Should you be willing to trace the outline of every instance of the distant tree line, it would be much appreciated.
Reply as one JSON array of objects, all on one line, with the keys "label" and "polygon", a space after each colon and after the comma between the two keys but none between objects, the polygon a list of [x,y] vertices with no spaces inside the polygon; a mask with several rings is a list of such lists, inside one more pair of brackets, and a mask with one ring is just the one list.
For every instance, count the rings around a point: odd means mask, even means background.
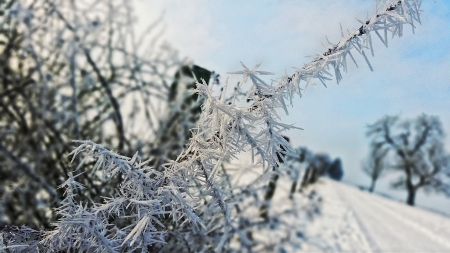
[{"label": "distant tree line", "polygon": [[[315,154],[311,151],[304,147],[297,149],[297,157],[293,158],[289,157],[303,168],[300,183],[300,188],[303,188],[315,183],[319,180],[320,177],[325,176],[335,180],[339,181],[343,178],[344,174],[342,163],[340,158],[333,159],[328,155],[323,153],[319,153]],[[296,189],[293,187],[294,191]]]}]

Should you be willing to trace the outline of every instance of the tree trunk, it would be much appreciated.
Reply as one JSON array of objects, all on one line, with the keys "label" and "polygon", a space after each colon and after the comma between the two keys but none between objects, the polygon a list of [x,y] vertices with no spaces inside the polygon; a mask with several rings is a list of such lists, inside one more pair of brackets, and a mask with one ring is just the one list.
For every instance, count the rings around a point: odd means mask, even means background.
[{"label": "tree trunk", "polygon": [[270,202],[273,197],[274,194],[277,186],[277,182],[279,178],[279,175],[275,174],[272,178],[268,185],[268,187],[264,198],[264,202],[262,206],[260,208],[260,217],[264,218],[265,221],[269,220],[268,219],[268,208],[270,204],[269,202]]},{"label": "tree trunk", "polygon": [[407,204],[411,206],[414,206],[415,202],[416,189],[412,188],[413,189],[408,189]]},{"label": "tree trunk", "polygon": [[412,182],[412,175],[411,170],[409,166],[408,165],[405,169],[406,175],[406,179],[405,184],[406,182],[406,188],[408,192],[406,203],[411,206],[414,206],[416,192],[417,188],[415,187],[414,186]]},{"label": "tree trunk", "polygon": [[309,183],[310,176],[311,172],[311,167],[308,167],[305,172],[303,176],[303,178],[301,182],[301,185],[300,190],[301,190],[306,187]]},{"label": "tree trunk", "polygon": [[372,179],[371,185],[369,189],[369,193],[370,191],[372,193],[374,190],[376,182],[376,179]]}]

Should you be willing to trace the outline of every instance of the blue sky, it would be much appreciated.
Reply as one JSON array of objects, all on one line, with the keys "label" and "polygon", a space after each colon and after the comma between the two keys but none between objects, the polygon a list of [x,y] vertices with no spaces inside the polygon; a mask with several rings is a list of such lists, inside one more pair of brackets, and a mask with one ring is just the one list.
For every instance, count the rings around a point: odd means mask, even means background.
[{"label": "blue sky", "polygon": [[[308,87],[303,97],[296,100],[288,116],[283,117],[284,122],[295,124],[305,130],[288,133],[294,146],[305,146],[316,152],[325,152],[342,159],[345,172],[344,181],[361,185],[369,185],[369,178],[361,172],[361,163],[368,152],[368,140],[365,136],[366,126],[387,114],[398,115],[404,118],[413,118],[423,113],[439,116],[448,136],[450,132],[450,0],[424,0],[422,6],[422,25],[417,27],[414,35],[408,27],[403,37],[391,39],[387,50],[378,40],[375,44],[375,56],[370,61],[375,71],[371,72],[362,58],[357,59],[360,68],[351,67],[339,86],[332,80],[324,87]],[[310,60],[306,56],[325,51],[321,43],[327,42],[325,36],[332,42],[337,42],[340,38],[339,22],[346,31],[360,26],[354,17],[363,19],[374,10],[374,1],[370,0],[299,0],[255,1],[156,0],[139,2],[137,10],[142,23],[155,18],[164,10],[164,38],[178,50],[182,56],[190,57],[196,64],[220,73],[225,77],[227,72],[241,69],[239,60],[250,66],[263,61],[260,69],[275,72],[274,79],[286,73],[293,73],[292,67],[301,67]],[[417,204],[450,213],[450,200],[441,196],[419,194]],[[406,192],[389,189],[390,178],[382,178],[377,186],[378,190],[401,199],[406,198]],[[446,137],[446,147],[450,153],[450,137]]]}]

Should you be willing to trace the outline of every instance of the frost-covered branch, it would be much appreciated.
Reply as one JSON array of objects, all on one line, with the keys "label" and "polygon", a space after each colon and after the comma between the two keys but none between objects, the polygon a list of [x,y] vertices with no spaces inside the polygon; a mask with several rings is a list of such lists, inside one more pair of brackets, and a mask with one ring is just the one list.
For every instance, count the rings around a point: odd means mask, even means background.
[{"label": "frost-covered branch", "polygon": [[[353,56],[352,52],[356,52],[363,56],[370,69],[373,70],[366,55],[365,50],[370,50],[372,55],[374,54],[372,42],[372,37],[376,35],[383,43],[387,48],[389,36],[396,36],[401,37],[403,34],[403,26],[407,25],[411,26],[414,32],[415,26],[415,22],[420,23],[420,0],[387,0],[378,4],[374,14],[371,18],[365,21],[357,20],[362,24],[359,28],[345,35],[341,30],[342,39],[336,44],[329,43],[329,47],[327,51],[314,57],[312,61],[296,71],[290,76],[283,76],[277,85],[259,96],[261,100],[274,98],[273,93],[280,93],[285,94],[277,99],[286,98],[292,101],[293,95],[300,92],[300,82],[305,81],[307,85],[315,85],[312,79],[319,79],[325,86],[325,81],[330,79],[333,73],[338,83],[342,80],[341,70],[347,71],[347,59],[349,58],[358,66]],[[230,72],[232,74],[252,73],[244,65],[244,71]],[[255,72],[252,74],[267,74],[264,72]],[[252,109],[256,101],[247,108]],[[245,75],[243,81],[247,81]]]},{"label": "frost-covered branch", "polygon": [[80,165],[91,159],[97,159],[92,173],[100,173],[107,182],[115,177],[121,177],[122,181],[115,197],[105,198],[105,202],[92,205],[85,203],[76,203],[77,194],[75,192],[83,193],[84,187],[74,179],[78,176],[69,175],[69,179],[60,186],[66,189],[65,198],[56,211],[61,218],[56,224],[56,229],[48,232],[43,241],[50,249],[91,251],[100,247],[101,251],[112,252],[119,252],[123,250],[132,251],[139,248],[144,249],[156,243],[163,243],[167,228],[164,220],[170,218],[174,224],[182,225],[187,223],[198,229],[203,225],[189,201],[193,201],[184,191],[186,185],[178,170],[167,170],[159,172],[147,166],[148,161],[144,161],[136,154],[131,158],[125,157],[105,149],[105,148],[90,141],[82,141],[80,146],[71,153],[74,158],[83,152],[87,152]]}]

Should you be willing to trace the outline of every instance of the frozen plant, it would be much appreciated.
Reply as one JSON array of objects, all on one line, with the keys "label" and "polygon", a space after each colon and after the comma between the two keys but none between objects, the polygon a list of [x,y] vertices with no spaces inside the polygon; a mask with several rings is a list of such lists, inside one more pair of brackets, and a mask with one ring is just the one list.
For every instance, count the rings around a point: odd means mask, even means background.
[{"label": "frozen plant", "polygon": [[[95,174],[103,181],[119,180],[120,184],[116,192],[101,202],[76,202],[77,195],[86,191],[76,181],[76,177],[69,175],[69,180],[63,184],[66,189],[65,199],[57,210],[60,217],[53,230],[46,231],[39,245],[49,252],[54,252],[75,250],[89,252],[101,251],[118,252],[128,251],[153,252],[297,252],[305,242],[301,232],[301,197],[290,194],[291,185],[299,174],[296,167],[280,165],[282,161],[297,155],[283,136],[283,132],[296,127],[281,122],[278,113],[287,109],[296,93],[301,95],[301,82],[310,86],[315,78],[324,83],[334,74],[338,83],[342,78],[341,71],[347,71],[347,58],[354,60],[353,53],[358,52],[370,66],[365,50],[373,52],[372,39],[376,34],[387,47],[388,35],[402,36],[404,24],[415,28],[415,23],[420,21],[420,0],[398,0],[378,4],[375,13],[356,30],[343,35],[338,44],[330,44],[325,53],[316,56],[312,62],[290,74],[269,83],[259,76],[272,73],[258,70],[259,65],[250,68],[242,64],[244,69],[230,73],[243,75],[243,79],[231,97],[227,97],[227,82],[219,96],[215,96],[213,88],[204,82],[198,82],[196,92],[204,99],[200,117],[187,146],[177,158],[164,164],[157,169],[145,165],[137,155],[131,157],[121,156],[91,141],[83,141],[73,153],[74,159],[81,159],[76,173]],[[230,168],[224,165],[246,151],[251,152],[252,162],[259,167]],[[270,186],[278,183],[276,191],[269,194]],[[88,161],[96,164],[89,169],[83,169]],[[14,240],[9,240],[6,248],[16,246]],[[33,251],[30,241],[30,247],[20,249]],[[289,186],[285,192],[283,185]],[[244,103],[250,100],[250,106]]]}]

